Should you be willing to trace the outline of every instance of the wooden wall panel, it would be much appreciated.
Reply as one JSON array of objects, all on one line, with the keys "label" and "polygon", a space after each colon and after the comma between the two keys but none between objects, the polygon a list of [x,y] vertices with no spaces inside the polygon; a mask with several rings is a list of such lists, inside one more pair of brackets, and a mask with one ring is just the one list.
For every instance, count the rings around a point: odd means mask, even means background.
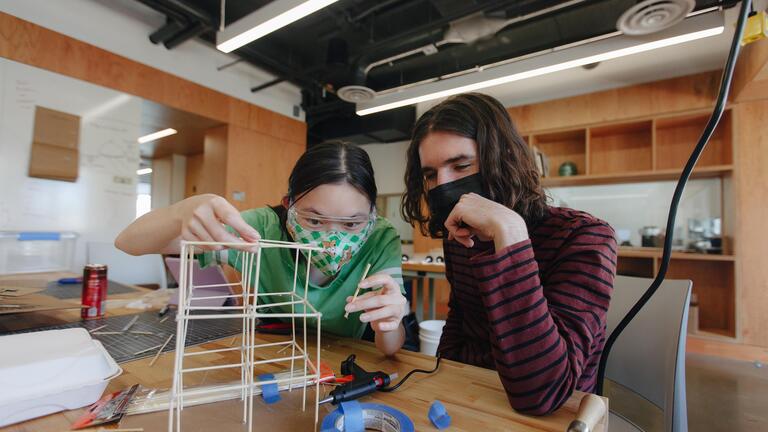
[{"label": "wooden wall panel", "polygon": [[268,110],[261,109],[253,105],[250,111],[248,127],[274,137],[291,142],[305,142],[306,132],[306,123],[283,116]]},{"label": "wooden wall panel", "polygon": [[[287,191],[288,177],[296,161],[305,149],[305,145],[301,143],[293,143],[251,130],[235,126],[229,126],[226,186],[226,197],[237,207],[242,210],[264,206],[278,204]],[[231,200],[235,191],[245,192],[246,196],[245,200],[240,202]]]},{"label": "wooden wall panel", "polygon": [[743,343],[768,347],[768,275],[768,268],[765,264],[768,256],[768,231],[765,226],[768,219],[768,158],[768,130],[765,126],[768,115],[768,100],[737,104],[735,108],[735,123],[736,145],[734,150],[735,166],[733,181],[736,207],[735,240],[735,251],[737,258],[737,305],[739,312],[741,336]]},{"label": "wooden wall panel", "polygon": [[578,96],[509,108],[508,112],[520,131],[525,132],[584,126],[597,123],[632,119],[641,117],[709,107],[713,105],[719,81],[720,71],[714,71],[694,75],[609,90]]},{"label": "wooden wall panel", "polygon": [[197,153],[199,154],[188,155],[187,158],[186,177],[185,184],[185,193],[184,197],[187,198],[199,194],[201,189],[202,189],[201,184],[203,165],[203,153]]},{"label": "wooden wall panel", "polygon": [[227,163],[229,150],[228,141],[228,125],[223,125],[207,130],[204,139],[204,146],[202,175],[200,187],[198,193],[212,193],[223,196],[226,192],[226,175],[228,167]]},{"label": "wooden wall panel", "polygon": [[752,43],[743,48],[738,60],[737,67],[734,72],[733,87],[734,99],[737,101],[749,101],[768,98],[768,39],[765,39]]}]

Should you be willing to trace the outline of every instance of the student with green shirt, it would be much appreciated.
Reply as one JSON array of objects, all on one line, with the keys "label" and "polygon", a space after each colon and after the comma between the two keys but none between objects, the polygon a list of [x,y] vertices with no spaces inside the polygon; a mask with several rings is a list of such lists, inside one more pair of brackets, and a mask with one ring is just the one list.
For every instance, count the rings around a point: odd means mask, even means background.
[{"label": "student with green shirt", "polygon": [[[180,241],[253,242],[263,239],[314,243],[325,247],[325,251],[312,253],[310,261],[308,299],[322,315],[322,329],[341,336],[360,338],[369,324],[374,332],[377,347],[387,355],[395,353],[403,344],[405,333],[401,320],[407,313],[402,280],[400,239],[395,229],[387,220],[376,215],[375,206],[377,191],[370,159],[365,151],[355,145],[337,142],[329,142],[312,146],[299,158],[289,178],[288,192],[280,205],[248,210],[240,213],[222,197],[210,194],[190,197],[169,207],[155,210],[139,218],[120,233],[115,242],[116,247],[132,255],[155,253],[179,254]],[[295,260],[294,252],[287,249],[274,249],[263,252],[259,290],[280,292],[293,283]],[[226,263],[241,271],[237,250],[216,247],[199,256],[202,266],[213,262]],[[303,290],[307,261],[305,257],[299,263],[297,290]],[[381,288],[360,295],[351,302],[359,281],[362,289]],[[365,268],[370,263],[369,277],[360,282]],[[343,318],[348,310],[349,318]]]}]

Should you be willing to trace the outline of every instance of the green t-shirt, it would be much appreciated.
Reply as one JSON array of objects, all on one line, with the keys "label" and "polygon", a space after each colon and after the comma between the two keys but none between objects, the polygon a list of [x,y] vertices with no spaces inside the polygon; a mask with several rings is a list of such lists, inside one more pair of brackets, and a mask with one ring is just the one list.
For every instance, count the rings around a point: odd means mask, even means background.
[{"label": "green t-shirt", "polygon": [[[367,326],[358,319],[361,312],[350,314],[348,319],[344,318],[346,297],[353,295],[367,264],[371,264],[369,275],[384,273],[390,274],[404,293],[401,265],[401,248],[399,235],[393,226],[384,218],[378,217],[374,228],[369,237],[357,254],[341,268],[338,274],[323,287],[309,282],[308,300],[322,315],[322,330],[344,337],[360,338]],[[262,250],[259,284],[259,292],[284,292],[292,290],[295,269],[295,250],[280,248],[266,248]],[[259,232],[262,238],[270,240],[292,241],[281,225],[280,219],[273,209],[266,207],[244,211],[241,215],[246,222]],[[215,252],[206,252],[198,256],[201,266],[205,267],[215,261],[220,264],[225,262],[235,268],[238,272],[242,272],[241,254],[235,249]],[[302,257],[299,262],[299,268],[297,276],[297,294],[303,297],[306,274],[306,260]],[[288,296],[259,296],[259,303],[273,303],[286,301]],[[291,305],[269,307],[271,312],[291,313]],[[300,313],[302,305],[297,305],[295,311]]]}]

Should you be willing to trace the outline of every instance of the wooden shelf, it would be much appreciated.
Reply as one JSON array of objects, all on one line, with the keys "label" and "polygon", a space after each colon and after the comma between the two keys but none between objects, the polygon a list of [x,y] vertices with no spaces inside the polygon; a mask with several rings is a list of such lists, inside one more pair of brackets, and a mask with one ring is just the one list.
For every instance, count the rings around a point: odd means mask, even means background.
[{"label": "wooden shelf", "polygon": [[[606,174],[598,175],[581,175],[566,177],[550,177],[542,178],[542,186],[547,187],[581,186],[588,185],[597,185],[623,183],[645,182],[667,180],[677,180],[681,172],[681,169],[667,169],[663,170],[650,170],[627,173]],[[718,165],[716,166],[705,166],[701,167],[697,166],[692,175],[692,178],[705,178],[720,177],[733,171],[733,165]]]},{"label": "wooden shelf", "polygon": [[588,164],[589,168],[587,175],[598,175],[635,172],[651,170],[653,166],[653,142],[652,138],[653,122],[649,120],[639,122],[625,123],[589,128]]},{"label": "wooden shelf", "polygon": [[687,337],[697,337],[702,339],[717,340],[721,340],[730,341],[735,339],[735,336],[730,335],[727,331],[721,329],[711,328],[701,328],[694,334],[689,333]]},{"label": "wooden shelf", "polygon": [[549,175],[553,178],[559,177],[559,168],[561,164],[568,161],[576,165],[578,173],[587,173],[586,143],[587,129],[577,129],[568,131],[546,133],[533,135],[529,142],[534,148],[539,150],[547,156],[549,160]]},{"label": "wooden shelf", "polygon": [[[662,248],[625,247],[619,247],[618,257],[637,258],[661,258],[662,254]],[[732,255],[695,253],[691,252],[673,252],[671,258],[672,259],[697,260],[706,261],[735,261],[735,257]]]},{"label": "wooden shelf", "polygon": [[[656,142],[655,167],[659,169],[682,168],[690,155],[692,150],[698,141],[709,119],[709,114],[694,114],[688,115],[655,119]],[[732,163],[732,122],[730,110],[726,110],[698,162],[700,167],[723,165]]]},{"label": "wooden shelf", "polygon": [[[546,188],[677,180],[691,152],[700,138],[710,115],[709,110],[693,110],[622,121],[587,125],[568,129],[541,131],[527,131],[528,142],[546,155],[550,162],[549,176],[542,179],[542,185]],[[700,333],[722,338],[734,338],[736,334],[736,264],[736,257],[731,255],[673,252],[667,277],[671,279],[693,279],[693,290],[698,299]],[[730,179],[734,172],[734,115],[728,107],[692,174],[692,178],[722,178],[723,199],[721,203],[723,220],[729,221],[726,188],[730,188]],[[618,252],[617,274],[653,278],[658,271],[662,254],[661,248],[621,248]],[[562,177],[558,176],[558,167],[565,161],[575,162],[578,168],[578,175]],[[724,233],[727,238],[733,226],[724,225]]]}]

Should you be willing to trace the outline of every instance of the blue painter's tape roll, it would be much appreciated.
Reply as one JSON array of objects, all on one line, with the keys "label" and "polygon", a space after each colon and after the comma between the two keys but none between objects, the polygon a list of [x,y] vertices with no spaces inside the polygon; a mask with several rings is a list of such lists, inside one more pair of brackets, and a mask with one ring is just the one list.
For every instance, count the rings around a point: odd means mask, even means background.
[{"label": "blue painter's tape roll", "polygon": [[[415,432],[414,424],[407,416],[398,410],[385,405],[370,403],[357,403],[362,412],[363,426],[363,430],[372,430],[386,432]],[[351,430],[345,428],[346,416],[342,408],[339,408],[325,416],[321,425],[321,432],[348,432]]]},{"label": "blue painter's tape roll", "polygon": [[[277,383],[270,383],[261,385],[261,395],[264,402],[268,404],[272,404],[278,402],[281,398],[279,394],[279,389]],[[271,381],[275,379],[274,375],[270,374],[263,374],[258,376],[259,381]]]},{"label": "blue painter's tape roll", "polygon": [[441,430],[449,427],[451,423],[451,418],[448,414],[443,404],[439,401],[435,400],[430,407],[428,413],[428,417],[432,424],[437,428]]},{"label": "blue painter's tape roll", "polygon": [[61,236],[60,232],[20,232],[17,236],[17,241],[46,241],[44,240],[53,241],[59,241]]}]

